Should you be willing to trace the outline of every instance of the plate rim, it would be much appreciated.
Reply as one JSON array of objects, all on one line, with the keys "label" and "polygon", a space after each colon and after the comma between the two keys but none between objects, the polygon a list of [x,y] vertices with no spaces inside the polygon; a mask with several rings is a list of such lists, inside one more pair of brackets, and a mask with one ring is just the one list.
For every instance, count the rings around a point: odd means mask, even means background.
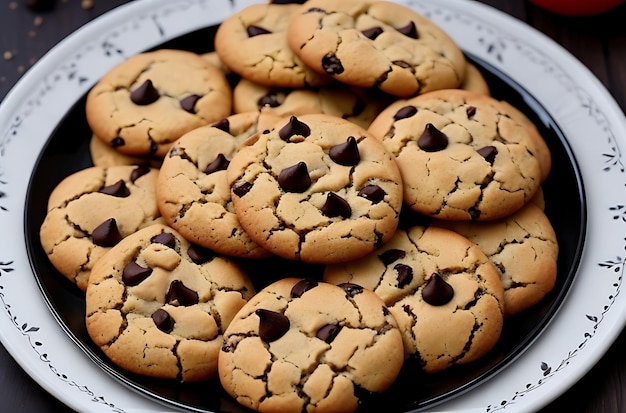
[{"label": "plate rim", "polygon": [[[190,1],[186,0],[169,1],[165,0],[158,0],[148,5],[143,2],[131,3],[121,6],[101,16],[79,29],[52,49],[21,78],[0,104],[0,132],[7,130],[0,138],[0,161],[13,136],[11,131],[20,119],[13,116],[21,106],[18,102],[19,98],[35,95],[35,86],[47,81],[48,76],[46,72],[49,67],[59,67],[61,58],[73,55],[72,48],[84,37],[120,24],[119,19],[132,20],[138,18],[130,16],[140,12],[145,14],[156,5],[162,8],[167,8],[168,4],[195,7],[207,3],[207,0]],[[612,127],[625,130],[626,121],[619,122],[619,107],[607,90],[591,72],[567,51],[547,37],[524,23],[487,5],[461,0],[442,0],[435,5],[431,5],[431,9],[436,8],[454,10],[468,8],[474,12],[484,14],[483,19],[496,19],[494,25],[505,34],[509,30],[518,29],[536,39],[541,39],[542,45],[564,62],[573,65],[566,70],[582,74],[585,81],[589,82],[585,90],[600,103],[605,112],[616,112],[605,114],[612,119],[617,117],[618,121]],[[575,374],[570,374],[560,380],[561,385],[552,386],[558,389],[550,395],[541,397],[539,402],[533,403],[528,399],[506,399],[506,408],[514,410],[521,407],[538,406],[544,405],[567,389],[599,360],[616,338],[626,324],[625,307],[617,296],[612,307],[614,311],[609,315],[621,314],[621,320],[616,320],[612,317],[603,318],[598,326],[607,326],[603,330],[602,341],[595,347],[601,349],[592,353],[583,362],[573,363],[567,368],[575,370]],[[12,343],[4,328],[0,332],[0,339],[14,359],[16,359],[25,371],[46,390],[65,403],[74,407],[81,407],[73,400],[69,400],[65,392],[57,388],[42,378],[40,368],[36,364],[36,360],[26,359]],[[2,292],[1,297],[8,320],[3,320],[3,324],[12,325],[14,335],[19,334],[30,339],[30,335],[26,334],[31,327],[17,319],[17,307],[12,307]],[[7,266],[3,256],[0,257],[0,281],[6,280],[9,276],[7,270],[14,270],[12,261]],[[409,0],[402,2],[416,7],[425,5],[424,0],[414,1]],[[257,1],[228,2],[224,5],[236,3],[239,8]],[[10,201],[16,198],[25,199],[22,192],[14,192]],[[18,225],[10,225],[10,232],[23,229]],[[453,15],[441,16],[437,18],[461,18]],[[547,387],[537,386],[535,391],[540,392]],[[0,181],[4,171],[0,163]],[[583,261],[588,252],[587,246],[585,246]],[[453,400],[452,407],[458,409],[458,404]],[[100,403],[110,409],[111,403]],[[0,197],[0,208],[5,200]],[[7,215],[0,212],[0,219]],[[22,260],[25,256],[15,255]],[[489,411],[497,410],[494,405]],[[588,230],[592,228],[588,221]],[[37,110],[36,105],[30,110]],[[495,55],[488,56],[493,60]],[[538,341],[544,341],[542,336]],[[495,64],[499,59],[495,57]],[[578,367],[573,369],[572,364]],[[621,150],[619,156],[621,163]],[[507,26],[506,30],[501,26]],[[28,270],[31,264],[27,264]],[[23,267],[16,270],[24,270]],[[12,106],[14,110],[9,110]],[[585,176],[583,171],[583,181]],[[560,316],[561,311],[556,316]]]}]

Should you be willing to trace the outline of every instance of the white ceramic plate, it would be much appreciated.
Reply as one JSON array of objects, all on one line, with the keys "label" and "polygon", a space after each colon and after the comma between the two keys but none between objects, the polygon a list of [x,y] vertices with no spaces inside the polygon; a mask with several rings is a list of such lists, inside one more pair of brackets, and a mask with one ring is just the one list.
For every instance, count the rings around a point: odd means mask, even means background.
[{"label": "white ceramic plate", "polygon": [[[588,216],[585,246],[576,278],[563,305],[546,329],[529,347],[493,379],[483,381],[468,391],[430,409],[455,412],[534,411],[544,406],[567,389],[596,363],[621,331],[626,320],[626,297],[621,292],[626,240],[626,178],[621,151],[626,144],[626,124],[623,113],[597,79],[579,62],[555,43],[528,26],[502,13],[477,3],[463,0],[402,0],[406,4],[431,18],[452,36],[464,50],[507,74],[540,102],[567,138],[583,176]],[[165,411],[172,409],[124,386],[105,372],[82,351],[59,324],[45,302],[31,267],[24,241],[25,218],[24,214],[30,175],[47,140],[68,111],[106,71],[127,57],[197,29],[218,24],[236,10],[258,1],[220,0],[153,0],[131,3],[106,14],[68,37],[37,63],[8,95],[0,108],[0,283],[0,340],[24,370],[48,391],[75,410],[113,412]]]}]

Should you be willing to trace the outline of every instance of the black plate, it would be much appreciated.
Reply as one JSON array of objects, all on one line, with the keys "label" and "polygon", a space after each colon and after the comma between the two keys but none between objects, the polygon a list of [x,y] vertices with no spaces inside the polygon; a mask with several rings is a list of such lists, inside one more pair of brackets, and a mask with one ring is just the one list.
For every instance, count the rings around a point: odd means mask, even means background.
[{"label": "black plate", "polygon": [[[575,277],[585,237],[586,212],[581,175],[566,139],[540,103],[507,76],[485,62],[472,56],[467,57],[479,67],[488,82],[494,97],[507,101],[521,110],[536,124],[551,150],[553,161],[551,174],[543,185],[547,215],[555,228],[560,248],[556,287],[542,302],[521,314],[505,321],[501,338],[493,350],[479,361],[432,375],[423,374],[412,362],[407,362],[396,382],[385,394],[367,400],[360,408],[359,412],[392,411],[405,412],[421,410],[467,391],[501,371],[530,345],[546,327],[562,303]],[[217,380],[193,384],[151,379],[127,373],[111,363],[105,355],[91,341],[86,330],[84,319],[85,307],[84,294],[54,269],[39,243],[39,228],[45,217],[47,200],[52,190],[65,176],[92,165],[88,148],[91,132],[87,124],[84,111],[84,95],[64,117],[46,144],[32,173],[25,208],[25,231],[28,252],[33,270],[45,299],[57,321],[78,346],[102,369],[128,387],[152,399],[173,407],[202,412],[247,412],[226,394]],[[178,38],[158,47],[183,49],[201,53],[211,51],[215,27],[209,27]],[[286,269],[285,274],[300,276],[314,276],[319,273],[319,268],[273,259],[267,263],[274,269],[279,265]],[[267,283],[273,279],[265,274],[259,278],[253,276],[264,268],[255,262],[254,266],[245,265],[254,279]]]}]

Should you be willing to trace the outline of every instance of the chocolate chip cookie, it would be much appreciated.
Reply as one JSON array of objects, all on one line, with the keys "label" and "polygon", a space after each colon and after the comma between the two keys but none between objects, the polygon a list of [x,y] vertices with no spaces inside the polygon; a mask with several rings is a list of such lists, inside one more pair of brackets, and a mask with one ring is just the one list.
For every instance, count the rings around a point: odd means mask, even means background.
[{"label": "chocolate chip cookie", "polygon": [[106,73],[88,93],[86,104],[87,122],[96,136],[120,152],[129,155],[143,155],[164,156],[172,143],[186,132],[229,116],[232,108],[232,90],[223,72],[198,54],[181,50],[161,49],[156,51],[141,53],[127,59]]},{"label": "chocolate chip cookie", "polygon": [[95,262],[124,237],[131,235],[138,230],[161,220],[156,200],[156,183],[158,170],[142,166],[114,166],[106,168],[93,166],[79,171],[67,177],[58,184],[50,195],[48,203],[47,213],[40,229],[40,238],[41,244],[50,261],[58,271],[84,291],[92,268]]},{"label": "chocolate chip cookie", "polygon": [[380,393],[389,387],[399,372],[404,360],[402,339],[395,321],[379,297],[358,285],[348,284],[337,286],[308,279],[286,278],[264,288],[241,309],[225,332],[225,343],[219,355],[219,376],[224,389],[242,405],[261,412],[282,411],[353,412],[367,393]]},{"label": "chocolate chip cookie", "polygon": [[388,1],[334,0],[309,0],[295,12],[289,22],[287,31],[289,46],[309,67],[344,83],[364,87],[375,87],[393,95],[405,98],[433,90],[458,87],[464,79],[466,61],[464,55],[454,41],[441,29],[428,19],[408,7]]},{"label": "chocolate chip cookie", "polygon": [[254,288],[248,277],[233,261],[189,243],[174,230],[163,225],[156,224],[145,228],[126,238],[115,246],[94,265],[86,293],[86,324],[88,333],[96,345],[120,368],[139,375],[190,382],[217,377],[217,359],[223,343],[223,332],[235,315],[254,294]]},{"label": "chocolate chip cookie", "polygon": [[405,230],[398,230],[393,238],[381,248],[364,258],[352,262],[326,266],[324,281],[336,284],[350,282],[372,290],[381,297],[397,321],[403,337],[406,356],[416,360],[425,372],[432,373],[439,372],[456,365],[468,363],[481,358],[491,350],[500,337],[503,321],[503,287],[494,264],[490,261],[477,245],[457,233],[443,228],[415,226]]},{"label": "chocolate chip cookie", "polygon": [[234,208],[242,226],[255,242],[272,253],[285,258],[312,263],[324,263],[350,260],[368,253],[388,240],[397,228],[402,201],[402,186],[400,174],[393,158],[376,138],[363,129],[346,120],[328,115],[316,114],[290,118],[276,124],[273,129],[256,135],[256,142],[241,149],[232,159],[227,170]]},{"label": "chocolate chip cookie", "polygon": [[388,151],[394,155],[401,171],[405,188],[404,196],[406,205],[416,212],[436,218],[455,220],[491,220],[507,216],[518,210],[532,199],[541,184],[541,173],[536,148],[527,124],[521,121],[501,102],[489,96],[457,89],[435,91],[409,99],[399,100],[389,106],[373,121],[368,130],[380,139]]}]

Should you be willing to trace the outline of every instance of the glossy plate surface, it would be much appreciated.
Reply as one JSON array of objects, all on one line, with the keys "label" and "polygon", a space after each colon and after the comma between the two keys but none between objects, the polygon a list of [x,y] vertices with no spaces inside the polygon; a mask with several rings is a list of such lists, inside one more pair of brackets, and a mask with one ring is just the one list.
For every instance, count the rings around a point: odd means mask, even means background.
[{"label": "glossy plate surface", "polygon": [[[382,402],[387,406],[390,399],[400,412],[426,407],[456,411],[534,410],[556,397],[592,366],[622,329],[626,304],[620,295],[626,227],[623,212],[624,173],[620,148],[626,135],[623,114],[594,77],[565,51],[529,27],[489,8],[467,1],[442,1],[434,5],[425,0],[402,2],[431,18],[452,35],[488,76],[494,95],[520,107],[538,123],[553,152],[554,164],[551,176],[544,186],[548,214],[557,230],[561,247],[559,287],[539,306],[523,316],[505,322],[505,332],[493,354],[472,367],[436,377],[414,377],[407,371]],[[40,61],[7,97],[0,109],[0,220],[3,230],[0,236],[0,296],[6,317],[0,320],[2,342],[23,367],[43,387],[76,410],[118,411],[161,410],[176,406],[199,411],[242,411],[213,384],[214,391],[197,392],[194,386],[171,386],[137,377],[130,377],[109,364],[85,337],[81,295],[53,271],[38,246],[38,227],[43,217],[48,192],[63,176],[89,165],[86,143],[90,135],[81,110],[85,93],[104,72],[130,55],[158,46],[179,47],[201,52],[211,50],[213,27],[235,10],[252,2],[210,1],[153,1],[148,8],[142,1],[117,9],[76,32]]]}]

